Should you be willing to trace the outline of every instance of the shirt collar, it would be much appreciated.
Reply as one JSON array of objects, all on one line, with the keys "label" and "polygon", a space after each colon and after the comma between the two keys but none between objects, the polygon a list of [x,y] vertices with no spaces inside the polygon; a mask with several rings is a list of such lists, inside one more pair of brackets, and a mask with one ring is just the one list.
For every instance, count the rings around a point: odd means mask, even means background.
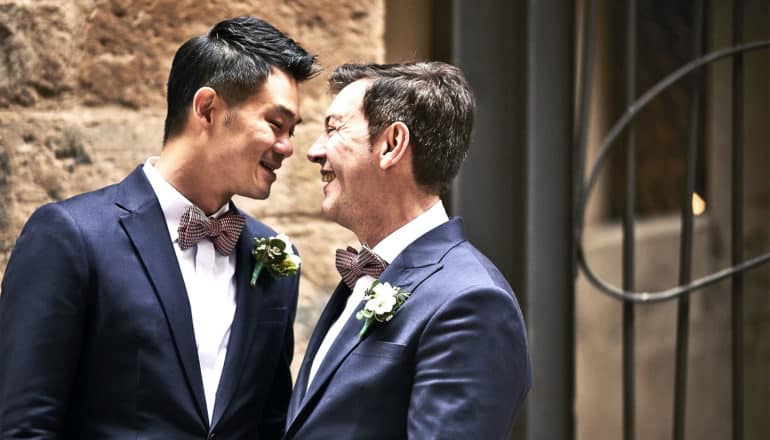
[{"label": "shirt collar", "polygon": [[[155,167],[159,157],[154,156],[147,159],[143,166],[143,170],[158,200],[166,221],[172,243],[178,241],[178,230],[181,218],[185,209],[194,204],[190,201],[175,188],[159,173]],[[225,212],[229,209],[229,204],[226,203],[214,214],[210,217],[217,217]]]},{"label": "shirt collar", "polygon": [[440,200],[429,209],[405,225],[396,230],[387,236],[371,250],[390,264],[410,244],[429,231],[448,221],[448,217],[442,201]]}]

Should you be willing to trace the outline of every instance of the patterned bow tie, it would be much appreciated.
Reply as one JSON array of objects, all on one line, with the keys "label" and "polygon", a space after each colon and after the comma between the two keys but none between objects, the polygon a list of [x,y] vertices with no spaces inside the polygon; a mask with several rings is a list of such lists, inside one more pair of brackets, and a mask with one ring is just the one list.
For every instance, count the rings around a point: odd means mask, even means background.
[{"label": "patterned bow tie", "polygon": [[207,238],[211,240],[217,252],[222,255],[229,255],[234,249],[245,223],[245,217],[230,210],[218,218],[208,218],[203,211],[194,206],[188,206],[183,213],[178,230],[180,248],[184,250],[197,244],[200,240]]},{"label": "patterned bow tie", "polygon": [[365,246],[360,252],[349,246],[347,250],[339,249],[336,252],[335,264],[338,271],[342,277],[343,282],[352,290],[357,280],[364,275],[369,275],[377,279],[387,266],[387,263]]}]

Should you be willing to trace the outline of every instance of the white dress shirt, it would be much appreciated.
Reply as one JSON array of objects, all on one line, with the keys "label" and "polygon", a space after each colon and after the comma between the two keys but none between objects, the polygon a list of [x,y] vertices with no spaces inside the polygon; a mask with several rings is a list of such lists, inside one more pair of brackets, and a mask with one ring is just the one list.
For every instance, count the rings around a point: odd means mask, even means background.
[{"label": "white dress shirt", "polygon": [[[405,225],[390,234],[374,247],[372,251],[389,264],[409,245],[423,235],[433,229],[448,221],[448,217],[442,202],[440,200],[429,209]],[[358,279],[351,294],[348,298],[344,310],[326,334],[313,360],[307,383],[309,387],[328,351],[346,323],[355,312],[361,308],[365,290],[370,287],[375,278],[365,275]]]},{"label": "white dress shirt", "polygon": [[[143,170],[158,199],[163,212],[185,285],[190,305],[195,339],[197,347],[209,420],[212,418],[216,394],[225,361],[231,326],[236,308],[235,255],[223,256],[216,252],[212,242],[206,239],[202,240],[195,246],[182,250],[178,243],[178,228],[184,209],[193,204],[162,177],[154,167],[158,157],[151,157],[144,163]],[[228,204],[224,204],[212,217],[217,217],[228,210]]]}]

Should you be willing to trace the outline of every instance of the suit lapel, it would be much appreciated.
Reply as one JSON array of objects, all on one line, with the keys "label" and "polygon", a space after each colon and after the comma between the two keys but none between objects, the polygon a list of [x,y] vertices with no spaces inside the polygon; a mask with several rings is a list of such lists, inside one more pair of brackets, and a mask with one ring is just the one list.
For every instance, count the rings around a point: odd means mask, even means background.
[{"label": "suit lapel", "polygon": [[161,208],[140,167],[138,168],[120,184],[117,203],[129,211],[120,221],[141,260],[154,288],[169,325],[172,337],[189,387],[202,420],[208,420],[192,319],[187,293]]},{"label": "suit lapel", "polygon": [[249,284],[253,260],[251,253],[256,233],[250,230],[247,223],[240,236],[236,248],[237,255],[235,276],[236,280],[236,310],[231,329],[226,358],[217,392],[211,425],[211,430],[215,428],[228,406],[237,390],[245,360],[249,353],[255,351],[260,352],[260,347],[271,342],[266,340],[254,340],[257,326],[255,320],[263,300],[262,282],[258,282],[253,288]]},{"label": "suit lapel", "polygon": [[[376,325],[372,327],[363,339],[358,336],[363,322],[357,320],[354,314],[348,319],[326,355],[304,397],[292,398],[292,408],[297,405],[296,410],[289,413],[294,416],[288,426],[290,428],[313,406],[313,402],[342,363],[354,349],[376,329]],[[431,264],[420,267],[406,267],[404,258],[399,257],[384,271],[380,279],[398,286],[407,291],[411,291],[429,276],[440,268],[440,264]],[[331,322],[324,323],[325,329],[321,328],[321,319],[313,336],[315,344],[313,350],[317,351],[318,346],[335,319],[331,319]],[[312,358],[306,357],[302,367],[303,381],[302,386],[306,385],[309,370],[316,353],[312,352]],[[344,300],[342,306],[344,309]]]},{"label": "suit lapel", "polygon": [[[414,294],[420,294],[417,290],[426,279],[442,268],[441,259],[454,247],[466,240],[461,219],[455,218],[425,234],[407,247],[383,273],[380,279]],[[293,392],[286,435],[287,439],[296,431],[319,399],[326,385],[342,363],[348,356],[362,341],[358,335],[362,322],[355,319],[354,314],[348,320],[324,359],[306,394],[303,393],[304,388]],[[311,338],[298,380],[297,386],[305,386],[310,367],[319,345],[334,320],[332,303],[340,289],[339,286],[322,315]],[[388,323],[374,325],[364,337],[369,337],[380,326]],[[345,297],[336,307],[344,307]],[[409,307],[408,299],[403,307]]]},{"label": "suit lapel", "polygon": [[340,282],[331,297],[327,305],[324,309],[314,330],[309,341],[291,398],[289,408],[287,420],[291,421],[298,410],[307,390],[307,384],[311,367],[316,354],[326,334],[344,308],[351,291],[344,283]]}]

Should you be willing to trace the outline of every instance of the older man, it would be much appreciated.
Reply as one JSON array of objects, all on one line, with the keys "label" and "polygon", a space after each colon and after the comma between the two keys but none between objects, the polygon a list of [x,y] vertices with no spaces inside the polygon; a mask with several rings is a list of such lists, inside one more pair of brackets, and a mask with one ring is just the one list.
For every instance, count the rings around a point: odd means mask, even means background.
[{"label": "older man", "polygon": [[337,95],[325,115],[324,130],[307,155],[311,161],[319,164],[324,183],[322,209],[324,216],[353,231],[363,246],[360,251],[351,248],[337,252],[337,266],[343,278],[325,309],[310,340],[290,404],[286,437],[290,439],[505,439],[531,383],[523,317],[510,287],[496,267],[467,241],[460,218],[449,219],[439,196],[451,183],[468,151],[474,115],[474,97],[459,68],[438,62],[392,65],[342,65],[331,74],[330,86]]}]

